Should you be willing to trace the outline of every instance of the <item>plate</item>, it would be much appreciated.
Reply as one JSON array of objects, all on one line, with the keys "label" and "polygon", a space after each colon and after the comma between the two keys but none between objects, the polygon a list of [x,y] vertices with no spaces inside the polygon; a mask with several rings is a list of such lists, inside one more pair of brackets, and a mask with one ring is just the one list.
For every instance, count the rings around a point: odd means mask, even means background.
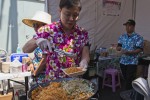
[{"label": "plate", "polygon": [[150,60],[150,57],[144,57],[146,58],[142,58],[145,60]]},{"label": "plate", "polygon": [[110,57],[101,57],[100,55],[99,60],[108,60],[113,58]]},{"label": "plate", "polygon": [[[74,72],[68,73],[65,71],[69,68],[62,69],[62,71],[67,75],[71,77],[82,75],[88,70],[86,69],[81,69],[81,70],[81,71]],[[79,67],[76,68],[79,68],[80,69]],[[70,68],[71,68],[71,67],[70,66]]]}]

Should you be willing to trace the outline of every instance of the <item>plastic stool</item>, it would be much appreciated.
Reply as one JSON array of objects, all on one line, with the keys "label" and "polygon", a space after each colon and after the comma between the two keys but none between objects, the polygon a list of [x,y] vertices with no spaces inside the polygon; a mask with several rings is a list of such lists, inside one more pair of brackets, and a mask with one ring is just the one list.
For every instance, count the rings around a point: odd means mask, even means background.
[{"label": "plastic stool", "polygon": [[[106,86],[111,87],[113,92],[114,92],[116,91],[116,87],[119,86],[120,86],[121,89],[120,78],[119,71],[117,69],[109,68],[110,69],[105,69],[104,74],[103,83],[102,87],[103,89],[105,85]],[[106,80],[106,79],[108,75],[111,75],[111,84],[107,83]],[[118,77],[118,81],[116,84],[116,75]]]}]

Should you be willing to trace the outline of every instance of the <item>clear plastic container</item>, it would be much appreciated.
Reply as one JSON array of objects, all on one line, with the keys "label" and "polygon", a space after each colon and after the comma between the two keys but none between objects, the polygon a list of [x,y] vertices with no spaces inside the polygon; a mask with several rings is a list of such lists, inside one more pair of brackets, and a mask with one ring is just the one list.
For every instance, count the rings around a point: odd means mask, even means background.
[{"label": "clear plastic container", "polygon": [[22,63],[18,62],[20,61],[16,59],[12,62],[11,61],[10,68],[10,73],[18,73],[22,72]]},{"label": "clear plastic container", "polygon": [[22,72],[27,72],[27,68],[28,66],[26,61],[27,57],[23,57],[22,62]]},{"label": "clear plastic container", "polygon": [[27,72],[27,66],[28,68],[27,64],[22,64],[22,72]]},{"label": "clear plastic container", "polygon": [[16,50],[16,53],[21,53],[22,51],[19,45],[19,43]]},{"label": "clear plastic container", "polygon": [[5,73],[9,73],[10,71],[10,62],[2,62],[2,72]]}]

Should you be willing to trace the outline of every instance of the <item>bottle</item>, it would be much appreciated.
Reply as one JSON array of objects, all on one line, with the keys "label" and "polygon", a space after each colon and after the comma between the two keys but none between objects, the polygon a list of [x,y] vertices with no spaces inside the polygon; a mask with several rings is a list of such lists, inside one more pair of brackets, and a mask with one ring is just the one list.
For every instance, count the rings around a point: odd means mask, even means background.
[{"label": "bottle", "polygon": [[28,66],[26,61],[27,59],[27,57],[23,57],[22,64],[22,72],[27,72],[27,68]]},{"label": "bottle", "polygon": [[21,49],[19,45],[19,43],[16,50],[16,53],[21,53]]}]

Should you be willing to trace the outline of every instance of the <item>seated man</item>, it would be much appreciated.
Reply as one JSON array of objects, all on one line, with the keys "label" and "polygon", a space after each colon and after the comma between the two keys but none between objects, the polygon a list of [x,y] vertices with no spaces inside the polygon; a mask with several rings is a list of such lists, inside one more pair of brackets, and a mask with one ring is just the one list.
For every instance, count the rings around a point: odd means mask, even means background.
[{"label": "seated man", "polygon": [[[38,45],[29,46],[27,45],[34,42],[34,39],[32,39],[30,40],[24,45],[23,50],[24,53],[30,53],[34,51],[34,56],[35,56],[33,60],[33,65],[32,62],[29,66],[29,68],[35,77],[35,80],[39,83],[43,82],[43,80],[42,80],[45,76],[45,71],[44,71],[46,66],[45,62],[43,62],[41,61],[43,57],[42,56],[43,52],[42,51],[39,47],[36,46]],[[33,18],[29,19],[23,19],[22,22],[27,25],[34,28],[35,32],[37,32],[37,31],[40,27],[44,25],[52,23],[51,22],[51,16],[47,13],[40,11],[36,12],[36,13]]]}]

